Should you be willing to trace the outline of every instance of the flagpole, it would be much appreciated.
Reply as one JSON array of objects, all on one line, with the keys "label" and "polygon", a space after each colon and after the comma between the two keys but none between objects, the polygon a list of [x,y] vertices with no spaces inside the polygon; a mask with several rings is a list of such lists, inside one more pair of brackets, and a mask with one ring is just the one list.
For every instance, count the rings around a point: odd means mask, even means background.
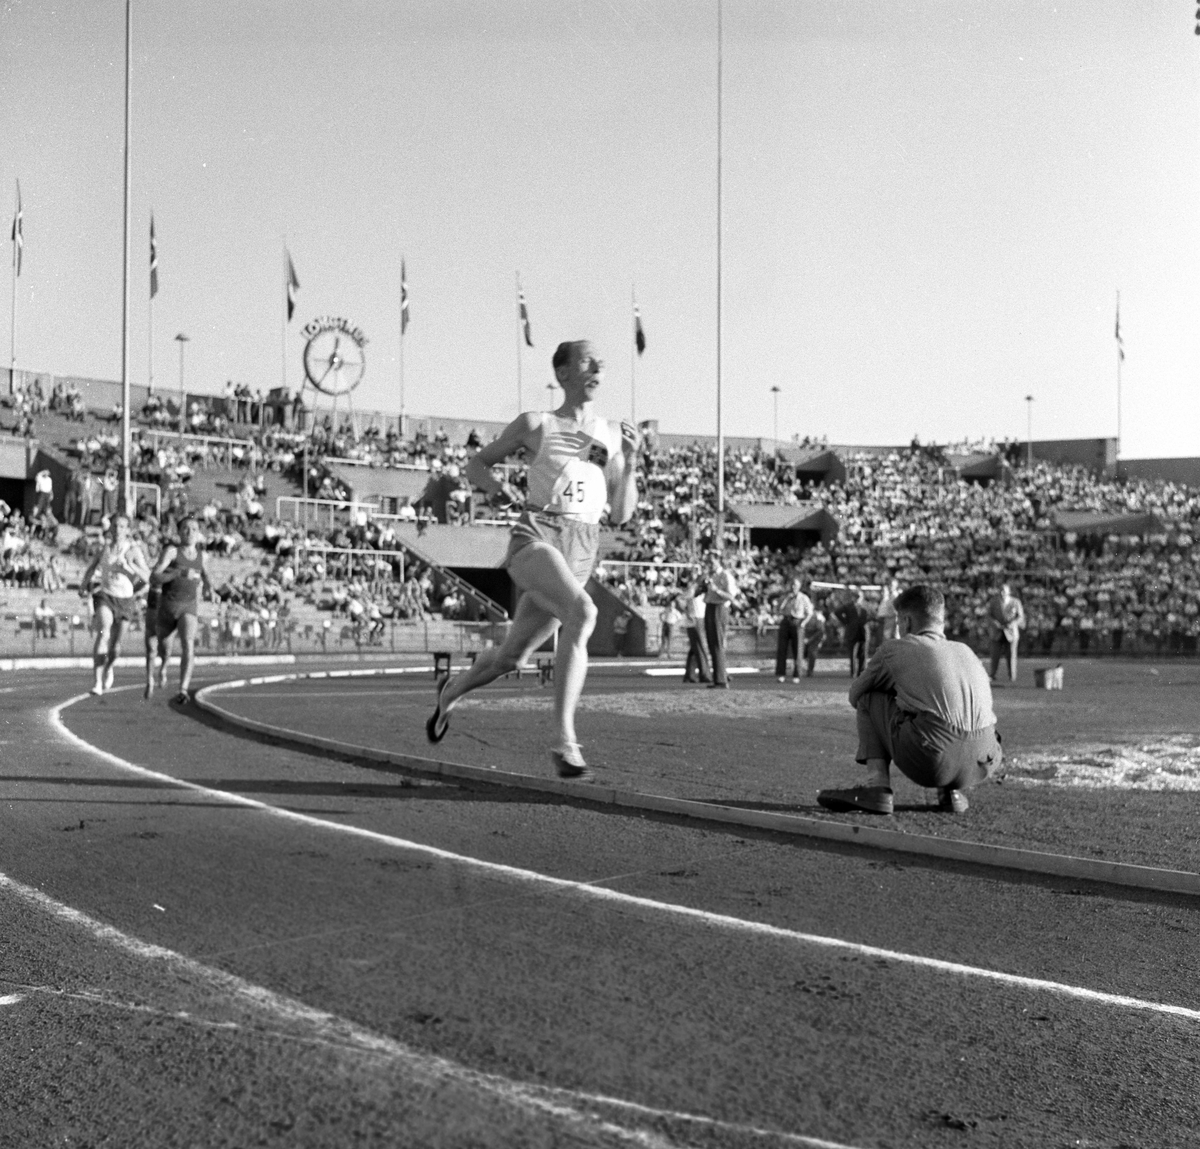
[{"label": "flagpole", "polygon": [[517,342],[517,408],[518,416],[522,411],[522,323],[520,313],[520,301],[521,293],[519,272],[516,272],[516,279],[518,302],[518,322],[516,330]]},{"label": "flagpole", "polygon": [[634,317],[634,328],[631,349],[631,421],[636,427],[636,358],[637,354],[636,301],[635,285],[631,285],[631,300]]},{"label": "flagpole", "polygon": [[724,547],[725,486],[724,479],[724,441],[722,417],[722,164],[723,36],[723,0],[717,0],[718,35],[717,40],[717,157],[716,172],[717,194],[717,254],[716,345],[717,487],[716,532],[715,547],[718,553],[723,553]]},{"label": "flagpole", "polygon": [[1116,329],[1117,352],[1117,455],[1119,459],[1121,452],[1122,414],[1122,364],[1124,356],[1119,324],[1119,290],[1116,294]]},{"label": "flagpole", "polygon": [[282,262],[283,285],[284,289],[281,316],[281,386],[286,394],[287,382],[286,352],[287,342],[286,338],[288,318],[287,314],[288,306],[288,299],[290,284],[286,235],[283,236]]},{"label": "flagpole", "polygon": [[129,335],[131,240],[131,86],[132,62],[132,0],[126,0],[125,88],[124,151],[124,204],[122,336],[122,488],[125,514],[131,514],[133,510],[132,493],[129,354]]},{"label": "flagpole", "polygon": [[404,343],[405,339],[407,294],[405,258],[402,254],[402,265],[400,307],[400,336],[399,359],[399,409],[398,436],[402,439],[404,435],[405,407]]},{"label": "flagpole", "polygon": [[148,297],[148,383],[147,396],[153,395],[153,321],[154,277],[156,277],[156,252],[154,240],[153,215],[153,210],[151,216],[151,270],[152,282]]},{"label": "flagpole", "polygon": [[17,264],[18,242],[17,222],[20,214],[19,180],[17,186],[17,196],[18,206],[14,214],[12,237],[12,285],[10,335],[10,394],[15,393],[15,333],[17,282]]}]

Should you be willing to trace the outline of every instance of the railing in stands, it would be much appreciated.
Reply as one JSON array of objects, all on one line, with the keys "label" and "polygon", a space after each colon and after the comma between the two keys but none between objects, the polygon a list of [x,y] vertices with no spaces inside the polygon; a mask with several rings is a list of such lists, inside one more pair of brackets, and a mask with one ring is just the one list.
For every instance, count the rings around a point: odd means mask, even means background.
[{"label": "railing in stands", "polygon": [[147,429],[142,431],[142,439],[154,442],[160,438],[178,441],[181,445],[194,444],[205,448],[201,463],[206,466],[209,458],[209,447],[216,446],[224,451],[223,458],[226,467],[231,470],[234,464],[233,455],[234,447],[249,453],[249,462],[252,467],[257,467],[260,448],[252,439],[243,439],[188,433],[158,429]]},{"label": "railing in stands", "polygon": [[[406,564],[415,561],[427,566],[433,566],[440,578],[449,583],[484,613],[489,622],[506,622],[510,618],[507,610],[449,569],[430,561],[412,550],[402,541],[397,549],[344,548],[334,547],[318,540],[303,539],[296,542],[295,552],[319,554],[324,564],[327,576],[348,580],[361,573],[354,568],[366,566],[369,561],[377,575],[381,559],[392,569],[398,581],[403,582],[406,576]],[[391,559],[398,559],[399,571],[391,564]]]}]

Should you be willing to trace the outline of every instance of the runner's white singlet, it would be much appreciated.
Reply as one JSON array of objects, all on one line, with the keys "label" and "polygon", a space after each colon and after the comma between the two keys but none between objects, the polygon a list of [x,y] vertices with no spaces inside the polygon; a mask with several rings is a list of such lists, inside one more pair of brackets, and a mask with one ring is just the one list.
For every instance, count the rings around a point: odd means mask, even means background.
[{"label": "runner's white singlet", "polygon": [[581,522],[598,523],[608,503],[607,481],[604,468],[613,452],[620,450],[620,440],[606,420],[593,416],[581,427],[574,426],[573,422],[547,412],[542,414],[542,437],[538,452],[528,468],[528,506],[548,513],[564,515]]},{"label": "runner's white singlet", "polygon": [[140,550],[137,543],[132,540],[126,540],[117,550],[110,544],[106,544],[97,569],[100,590],[116,598],[132,598],[135,592],[131,577],[132,567],[127,564],[127,557],[135,548]]}]

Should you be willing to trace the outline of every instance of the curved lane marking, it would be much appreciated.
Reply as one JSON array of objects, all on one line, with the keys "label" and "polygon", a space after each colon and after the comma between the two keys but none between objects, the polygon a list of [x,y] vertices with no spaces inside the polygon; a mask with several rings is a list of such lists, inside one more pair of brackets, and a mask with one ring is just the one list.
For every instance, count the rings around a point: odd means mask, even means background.
[{"label": "curved lane marking", "polygon": [[[602,1095],[520,1083],[501,1076],[474,1070],[445,1058],[423,1052],[359,1026],[335,1014],[319,1010],[224,971],[203,964],[167,948],[139,940],[0,872],[0,890],[51,916],[137,958],[163,965],[189,985],[202,984],[217,994],[293,1030],[266,1030],[273,1037],[295,1040],[298,1027],[301,1040],[400,1064],[420,1084],[435,1085],[448,1082],[477,1089],[522,1110],[560,1119],[582,1133],[599,1133],[650,1149],[676,1149],[678,1143],[650,1130],[626,1128],[582,1107],[620,1112],[631,1118],[641,1117],[699,1127],[710,1131],[747,1136],[804,1149],[856,1149],[850,1145],[786,1132],[725,1122],[699,1115],[658,1109]],[[237,1030],[248,1028],[233,1022],[213,1021],[185,1011],[160,1010],[94,993],[78,994],[51,987],[23,986],[25,991],[83,1000],[117,1009],[156,1014],[212,1029]],[[24,995],[14,994],[0,998],[0,1005],[18,1004]],[[252,1033],[263,1034],[261,1023],[253,1025]]]},{"label": "curved lane marking", "polygon": [[49,709],[49,720],[58,733],[70,743],[124,770],[235,805],[251,808],[297,824],[328,830],[469,867],[502,877],[554,890],[570,892],[591,900],[633,907],[698,922],[725,930],[841,951],[915,967],[1122,1008],[1200,1021],[1200,1009],[1096,990],[1090,988],[986,968],[809,933],[613,890],[593,883],[566,879],[501,863],[474,858],[415,841],[282,808],[240,794],[214,789],[137,765],[90,744],[68,728],[62,718],[62,711],[90,696],[81,693]]}]

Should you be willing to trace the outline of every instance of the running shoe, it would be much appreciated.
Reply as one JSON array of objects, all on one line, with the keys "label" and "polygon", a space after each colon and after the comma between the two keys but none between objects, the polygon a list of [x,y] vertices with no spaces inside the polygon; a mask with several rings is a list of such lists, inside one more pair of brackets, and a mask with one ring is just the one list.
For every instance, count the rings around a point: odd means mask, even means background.
[{"label": "running shoe", "polygon": [[594,777],[593,773],[583,760],[580,744],[576,743],[565,743],[562,748],[551,751],[551,756],[558,778],[580,781],[591,781]]},{"label": "running shoe", "polygon": [[449,681],[448,677],[441,684],[438,689],[436,706],[434,711],[427,721],[425,726],[428,741],[435,744],[441,741],[447,733],[449,721],[449,713],[442,710],[442,696]]},{"label": "running shoe", "polygon": [[190,696],[188,692],[181,690],[176,694],[174,701],[179,704],[184,705],[188,704],[190,701]]},{"label": "running shoe", "polygon": [[941,787],[938,792],[939,799],[938,810],[959,815],[966,813],[969,808],[969,802],[965,793],[961,790],[948,787]]},{"label": "running shoe", "polygon": [[860,785],[843,789],[832,789],[819,791],[817,798],[818,804],[827,809],[838,812],[863,812],[884,815],[892,815],[894,806],[893,790],[889,787]]}]

